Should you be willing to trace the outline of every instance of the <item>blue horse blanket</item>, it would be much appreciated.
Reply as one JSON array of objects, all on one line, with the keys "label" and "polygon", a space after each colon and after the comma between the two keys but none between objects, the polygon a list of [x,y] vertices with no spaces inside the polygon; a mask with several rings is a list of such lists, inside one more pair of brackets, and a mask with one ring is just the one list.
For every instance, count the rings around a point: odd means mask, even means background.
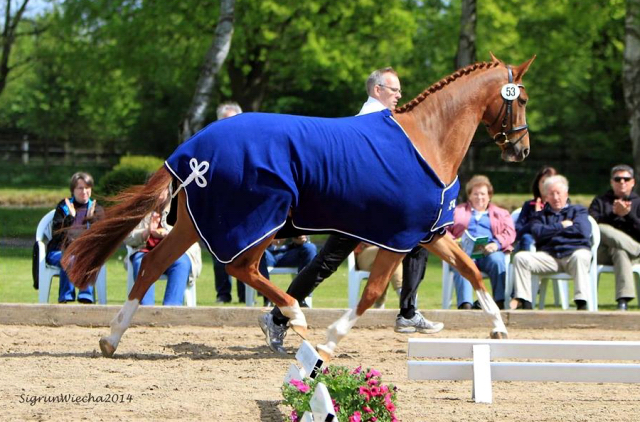
[{"label": "blue horse blanket", "polygon": [[165,162],[165,166],[185,186],[188,211],[198,232],[212,254],[223,263],[227,263],[283,226],[290,211],[294,227],[309,231],[332,231],[346,234],[395,252],[408,252],[420,242],[426,242],[453,222],[453,213],[459,189],[458,178],[448,186],[441,181],[416,149],[389,110],[366,115],[343,118],[320,118],[258,113],[245,113],[212,123],[180,146]]}]

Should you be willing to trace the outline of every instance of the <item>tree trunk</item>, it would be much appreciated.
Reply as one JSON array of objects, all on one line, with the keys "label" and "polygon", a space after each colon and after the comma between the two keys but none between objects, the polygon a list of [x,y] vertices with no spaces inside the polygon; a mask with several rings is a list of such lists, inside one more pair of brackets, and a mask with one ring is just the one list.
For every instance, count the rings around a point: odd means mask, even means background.
[{"label": "tree trunk", "polygon": [[[462,0],[461,9],[460,31],[458,49],[454,63],[455,69],[459,69],[477,62],[475,40],[476,42],[476,25],[477,21],[476,4],[476,0]],[[459,173],[467,180],[475,170],[476,157],[478,154],[478,148],[470,148],[459,169]]]},{"label": "tree trunk", "polygon": [[640,0],[627,0],[627,5],[625,25],[625,40],[623,74],[623,84],[625,103],[630,125],[630,137],[632,144],[635,172],[639,175],[640,167]]},{"label": "tree trunk", "polygon": [[202,67],[200,75],[197,82],[195,92],[188,112],[185,117],[181,126],[182,130],[181,139],[183,142],[188,139],[199,130],[203,127],[205,118],[206,112],[211,100],[211,94],[215,85],[215,78],[226,58],[230,48],[233,32],[234,14],[235,0],[221,0],[220,16],[216,28],[213,41],[205,57],[205,62]]},{"label": "tree trunk", "polygon": [[5,0],[5,13],[2,31],[0,35],[0,96],[6,86],[7,79],[11,69],[8,65],[13,45],[15,41],[17,27],[22,18],[29,0],[23,0],[19,7],[17,12],[12,17],[11,12],[11,4],[13,0]]}]

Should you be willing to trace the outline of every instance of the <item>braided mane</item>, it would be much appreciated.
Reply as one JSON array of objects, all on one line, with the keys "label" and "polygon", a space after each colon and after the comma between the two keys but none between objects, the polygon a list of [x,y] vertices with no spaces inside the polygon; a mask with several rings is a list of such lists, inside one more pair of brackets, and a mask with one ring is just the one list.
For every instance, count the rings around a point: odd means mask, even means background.
[{"label": "braided mane", "polygon": [[449,84],[463,76],[473,72],[474,71],[480,69],[488,69],[499,66],[501,62],[495,61],[490,62],[481,62],[470,65],[461,69],[433,84],[412,100],[400,107],[395,109],[395,113],[403,113],[411,111],[415,107],[423,101],[430,95],[442,89]]}]

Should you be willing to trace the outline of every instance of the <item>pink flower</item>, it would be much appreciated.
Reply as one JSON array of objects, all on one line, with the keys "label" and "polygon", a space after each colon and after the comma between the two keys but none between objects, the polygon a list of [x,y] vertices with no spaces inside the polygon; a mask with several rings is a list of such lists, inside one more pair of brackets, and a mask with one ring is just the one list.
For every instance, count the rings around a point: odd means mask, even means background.
[{"label": "pink flower", "polygon": [[376,379],[369,379],[368,382],[367,382],[369,386],[377,385],[380,382]]},{"label": "pink flower", "polygon": [[324,374],[328,374],[329,372],[329,371],[328,367],[324,367],[322,373]]},{"label": "pink flower", "polygon": [[336,413],[339,413],[340,409],[340,408],[339,404],[334,400],[336,399],[332,399],[332,404]]},{"label": "pink flower", "polygon": [[390,412],[394,412],[396,410],[396,406],[392,403],[387,403],[385,406],[388,411]]},{"label": "pink flower", "polygon": [[370,421],[375,422],[377,421],[377,417],[373,416],[372,416],[370,420]]},{"label": "pink flower", "polygon": [[295,386],[300,392],[305,393],[309,391],[310,389],[311,388],[302,381],[293,379],[291,381],[290,379],[290,384]]},{"label": "pink flower", "polygon": [[361,414],[359,411],[355,411],[349,418],[349,422],[361,422]]},{"label": "pink flower", "polygon": [[366,413],[373,413],[373,411],[370,407],[366,406],[364,406],[363,409]]},{"label": "pink flower", "polygon": [[380,388],[375,386],[372,386],[370,390],[371,394],[374,397],[383,395],[382,394]]},{"label": "pink flower", "polygon": [[392,418],[391,422],[399,422],[399,420],[394,416],[392,416]]},{"label": "pink flower", "polygon": [[389,387],[386,385],[381,385],[381,390],[382,394],[385,394],[389,392]]},{"label": "pink flower", "polygon": [[367,373],[366,378],[367,379],[368,379],[375,376],[380,376],[381,374],[377,370],[373,369],[372,369]]},{"label": "pink flower", "polygon": [[297,422],[298,420],[297,412],[294,410],[293,410],[290,415],[291,421],[293,422]]},{"label": "pink flower", "polygon": [[389,393],[387,393],[384,398],[385,404],[388,405],[393,404],[393,402],[391,398],[391,394]]},{"label": "pink flower", "polygon": [[361,370],[361,366],[359,366],[353,370],[352,373],[353,374],[360,374]]},{"label": "pink flower", "polygon": [[361,386],[360,388],[359,386],[359,394],[365,396],[365,400],[368,402],[371,398],[371,393],[369,389]]}]

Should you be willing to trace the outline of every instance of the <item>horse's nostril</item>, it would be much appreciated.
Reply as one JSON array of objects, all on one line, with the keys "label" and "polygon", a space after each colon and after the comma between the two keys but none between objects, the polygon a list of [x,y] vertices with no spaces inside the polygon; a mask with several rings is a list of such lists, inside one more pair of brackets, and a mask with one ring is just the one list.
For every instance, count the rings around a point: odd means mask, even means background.
[{"label": "horse's nostril", "polygon": [[523,152],[523,157],[525,158],[529,155],[530,151],[530,149],[528,148],[524,148],[522,154]]}]

